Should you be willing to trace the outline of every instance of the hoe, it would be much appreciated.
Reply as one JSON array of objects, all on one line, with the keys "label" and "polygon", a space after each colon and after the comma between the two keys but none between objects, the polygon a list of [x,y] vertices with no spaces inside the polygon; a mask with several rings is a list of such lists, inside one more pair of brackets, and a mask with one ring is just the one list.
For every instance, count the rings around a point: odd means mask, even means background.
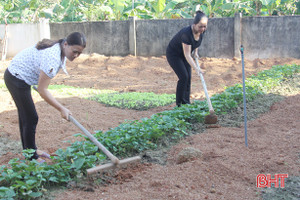
[{"label": "hoe", "polygon": [[133,163],[141,160],[141,156],[137,156],[121,160],[120,160],[116,157],[100,143],[97,139],[82,126],[75,118],[70,115],[69,118],[70,121],[74,123],[77,127],[81,129],[94,144],[98,146],[98,147],[103,153],[109,157],[112,162],[113,163],[109,163],[102,165],[100,165],[86,170],[88,174],[92,174],[96,172],[100,172],[106,170],[114,168],[131,163]]},{"label": "hoe", "polygon": [[[115,168],[123,166],[127,164],[136,162],[141,160],[141,156],[137,156],[121,160],[120,160],[115,156],[98,141],[93,135],[78,122],[75,118],[70,115],[69,116],[69,120],[73,123],[86,134],[86,135],[105,155],[109,157],[112,162],[113,163],[109,163],[102,165],[96,166],[87,170],[88,175],[98,172]],[[34,90],[38,91],[36,86],[33,86]]]},{"label": "hoe", "polygon": [[[209,108],[209,110],[210,114],[205,117],[205,122],[203,123],[208,124],[216,124],[218,119],[217,120],[217,115],[215,115],[215,112],[212,106],[207,89],[204,78],[201,72],[199,71],[198,71],[199,73],[198,74],[201,80],[202,84],[205,94],[206,98]],[[200,68],[199,63],[197,58],[194,58],[195,61],[198,69]]]}]

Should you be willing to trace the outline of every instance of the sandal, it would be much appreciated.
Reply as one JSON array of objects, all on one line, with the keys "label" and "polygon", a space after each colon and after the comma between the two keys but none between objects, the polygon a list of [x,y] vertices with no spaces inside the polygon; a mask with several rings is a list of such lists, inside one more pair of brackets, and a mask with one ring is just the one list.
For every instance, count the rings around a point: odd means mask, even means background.
[{"label": "sandal", "polygon": [[38,150],[37,151],[38,156],[49,159],[51,159],[50,155],[48,153]]},{"label": "sandal", "polygon": [[47,162],[46,161],[40,158],[36,159],[36,161],[40,164],[45,163],[43,162]]}]

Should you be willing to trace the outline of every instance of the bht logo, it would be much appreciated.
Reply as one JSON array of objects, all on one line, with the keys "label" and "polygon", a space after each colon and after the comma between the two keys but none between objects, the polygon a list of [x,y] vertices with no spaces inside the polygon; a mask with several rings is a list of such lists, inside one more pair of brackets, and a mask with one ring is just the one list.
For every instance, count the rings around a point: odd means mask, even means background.
[{"label": "bht logo", "polygon": [[283,188],[284,188],[285,184],[285,178],[289,177],[288,176],[288,174],[275,174],[273,179],[270,174],[264,175],[266,174],[259,174],[258,176],[257,174],[256,183],[258,188],[263,188],[268,187],[270,188],[272,183],[274,183],[275,188],[278,188],[279,186],[279,179],[280,181],[280,187]]}]

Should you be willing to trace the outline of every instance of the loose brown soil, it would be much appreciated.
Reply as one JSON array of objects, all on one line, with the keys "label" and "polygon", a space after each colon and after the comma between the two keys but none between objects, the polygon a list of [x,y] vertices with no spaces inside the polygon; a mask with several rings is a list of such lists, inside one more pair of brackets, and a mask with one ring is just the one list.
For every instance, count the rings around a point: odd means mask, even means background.
[{"label": "loose brown soil", "polygon": [[[68,199],[72,200],[89,199],[120,199],[125,200],[144,199],[176,199],[180,200],[191,199],[258,199],[261,189],[256,188],[256,176],[261,173],[268,174],[288,173],[289,176],[299,176],[300,104],[300,94],[288,96],[282,101],[274,104],[268,112],[248,123],[248,147],[245,147],[244,130],[243,124],[239,127],[229,127],[211,128],[200,134],[196,134],[186,138],[166,152],[167,160],[166,164],[145,163],[119,172],[113,177],[114,183],[106,185],[89,185],[91,189],[86,190],[81,187],[71,187],[58,193],[52,194],[57,200]],[[169,66],[165,57],[107,57],[94,54],[92,55],[83,55],[72,63],[68,62],[67,69],[70,75],[69,77],[62,73],[53,79],[52,84],[62,84],[87,88],[108,89],[126,92],[130,91],[164,93],[175,93],[177,78]],[[161,111],[173,109],[174,104],[145,111],[140,111],[121,109],[110,107],[88,100],[75,97],[69,98],[62,98],[57,95],[58,100],[72,111],[73,116],[85,127],[91,131],[101,130],[105,131],[118,125],[126,120],[140,119]],[[38,148],[53,154],[58,148],[64,148],[69,145],[63,141],[75,141],[74,134],[80,132],[77,127],[61,118],[60,113],[43,101],[35,91],[33,96],[39,116],[39,121],[36,137]],[[0,163],[5,164],[14,157],[20,157],[21,146],[18,125],[17,111],[9,93],[4,89],[0,89],[0,150]],[[203,58],[206,84],[210,95],[222,92],[225,86],[230,86],[236,83],[242,82],[242,65],[240,59],[227,59]],[[275,65],[290,64],[300,64],[300,59],[276,59],[245,61],[245,70],[247,76],[251,75]],[[202,152],[202,156],[180,164],[176,164],[177,155],[186,147],[192,147]],[[201,81],[193,71],[192,88],[192,99],[204,99],[204,93],[202,89]],[[3,79],[3,73],[9,62],[0,62],[0,78]]]}]

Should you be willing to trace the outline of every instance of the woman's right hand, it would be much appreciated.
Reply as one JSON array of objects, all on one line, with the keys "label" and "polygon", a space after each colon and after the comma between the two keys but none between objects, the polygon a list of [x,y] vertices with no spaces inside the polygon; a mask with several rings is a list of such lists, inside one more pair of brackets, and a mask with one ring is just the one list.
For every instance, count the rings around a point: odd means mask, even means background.
[{"label": "woman's right hand", "polygon": [[72,115],[71,111],[64,107],[61,109],[61,114],[62,118],[67,119],[65,120],[69,121],[69,116]]}]

